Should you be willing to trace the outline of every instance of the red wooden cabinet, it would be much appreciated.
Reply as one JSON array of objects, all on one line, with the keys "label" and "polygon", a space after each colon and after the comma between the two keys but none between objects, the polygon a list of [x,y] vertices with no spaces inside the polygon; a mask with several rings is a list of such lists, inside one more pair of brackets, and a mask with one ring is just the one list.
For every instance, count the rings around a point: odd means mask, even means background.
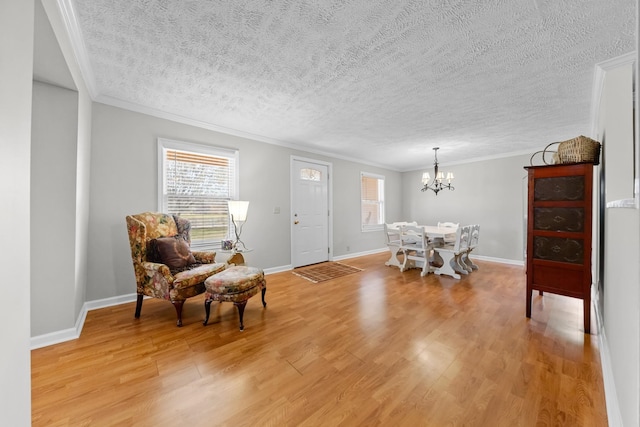
[{"label": "red wooden cabinet", "polygon": [[531,318],[532,291],[537,290],[583,299],[584,332],[590,334],[592,218],[593,163],[581,163],[579,164],[524,167],[528,172],[527,250],[527,265],[526,316]]}]

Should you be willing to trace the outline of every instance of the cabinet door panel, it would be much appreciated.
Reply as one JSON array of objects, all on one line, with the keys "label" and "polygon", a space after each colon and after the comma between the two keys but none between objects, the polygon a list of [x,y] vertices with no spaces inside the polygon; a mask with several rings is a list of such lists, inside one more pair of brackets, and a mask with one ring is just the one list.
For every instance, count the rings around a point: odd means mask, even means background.
[{"label": "cabinet door panel", "polygon": [[535,289],[545,288],[546,291],[581,298],[584,291],[584,274],[582,270],[569,270],[562,267],[536,265],[533,269],[533,283]]},{"label": "cabinet door panel", "polygon": [[584,200],[585,194],[585,183],[584,176],[565,176],[545,178],[539,178],[535,179],[534,190],[534,201],[577,201]]}]

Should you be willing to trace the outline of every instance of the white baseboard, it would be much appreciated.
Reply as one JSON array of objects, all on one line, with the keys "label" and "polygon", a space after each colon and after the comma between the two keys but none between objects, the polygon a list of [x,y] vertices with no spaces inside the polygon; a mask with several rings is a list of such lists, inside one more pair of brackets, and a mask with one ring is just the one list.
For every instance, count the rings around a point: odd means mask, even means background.
[{"label": "white baseboard", "polygon": [[31,337],[31,350],[73,340],[79,338],[87,315],[88,311],[135,301],[138,295],[134,293],[104,299],[85,302],[82,307],[74,328],[71,328],[42,335]]},{"label": "white baseboard", "polygon": [[[42,335],[31,337],[31,350],[76,339],[80,336],[88,311],[117,305],[134,301],[136,300],[137,294],[134,293],[125,295],[85,302],[76,321],[75,327]],[[333,261],[339,261],[388,251],[388,247],[331,257]],[[479,256],[473,256],[476,259],[484,261],[515,265],[524,265],[523,261],[509,260],[498,258]],[[264,270],[266,275],[292,270],[292,265],[285,265],[269,268]]]},{"label": "white baseboard", "polygon": [[[388,247],[377,249],[355,253],[331,257],[331,261],[339,261],[347,259],[379,253],[383,252],[388,251]],[[264,269],[265,276],[266,275],[293,270],[293,266],[291,264],[287,265],[281,266]]]},{"label": "white baseboard", "polygon": [[386,246],[383,248],[377,249],[355,253],[353,253],[337,256],[333,256],[332,259],[334,261],[340,261],[353,258],[369,255],[375,254],[383,252],[388,252],[389,250]]},{"label": "white baseboard", "polygon": [[620,412],[620,408],[616,390],[610,353],[602,318],[598,306],[597,295],[593,304],[596,317],[598,336],[598,342],[600,353],[600,357],[602,372],[608,421],[608,426],[622,426],[622,417]]},{"label": "white baseboard", "polygon": [[475,259],[482,261],[492,262],[513,265],[520,266],[524,266],[524,261],[520,260],[515,260],[507,259],[477,255],[473,254],[472,258]]},{"label": "white baseboard", "polygon": [[290,264],[288,265],[287,265],[275,267],[264,269],[264,274],[267,275],[273,274],[286,271],[292,270],[293,268],[291,264]]}]

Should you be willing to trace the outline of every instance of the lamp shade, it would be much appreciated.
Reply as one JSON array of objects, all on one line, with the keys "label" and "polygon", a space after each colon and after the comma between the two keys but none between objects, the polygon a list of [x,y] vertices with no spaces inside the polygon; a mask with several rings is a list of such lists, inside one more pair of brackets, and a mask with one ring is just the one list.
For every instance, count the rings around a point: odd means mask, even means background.
[{"label": "lamp shade", "polygon": [[229,214],[232,215],[234,221],[238,222],[241,221],[246,221],[249,201],[228,200],[228,206]]}]

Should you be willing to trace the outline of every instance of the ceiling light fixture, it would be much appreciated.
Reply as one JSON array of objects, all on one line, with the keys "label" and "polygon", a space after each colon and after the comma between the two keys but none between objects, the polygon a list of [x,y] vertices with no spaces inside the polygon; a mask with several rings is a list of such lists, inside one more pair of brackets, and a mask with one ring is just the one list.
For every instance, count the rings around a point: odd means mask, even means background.
[{"label": "ceiling light fixture", "polygon": [[428,190],[432,190],[437,195],[439,191],[445,189],[454,190],[454,187],[450,184],[454,177],[453,173],[449,172],[446,175],[447,184],[444,184],[445,176],[443,172],[439,172],[439,169],[437,155],[437,151],[440,147],[433,147],[435,157],[434,168],[434,179],[430,184],[429,182],[431,178],[428,172],[423,173],[422,177],[422,181],[423,187],[420,191],[424,192]]}]

